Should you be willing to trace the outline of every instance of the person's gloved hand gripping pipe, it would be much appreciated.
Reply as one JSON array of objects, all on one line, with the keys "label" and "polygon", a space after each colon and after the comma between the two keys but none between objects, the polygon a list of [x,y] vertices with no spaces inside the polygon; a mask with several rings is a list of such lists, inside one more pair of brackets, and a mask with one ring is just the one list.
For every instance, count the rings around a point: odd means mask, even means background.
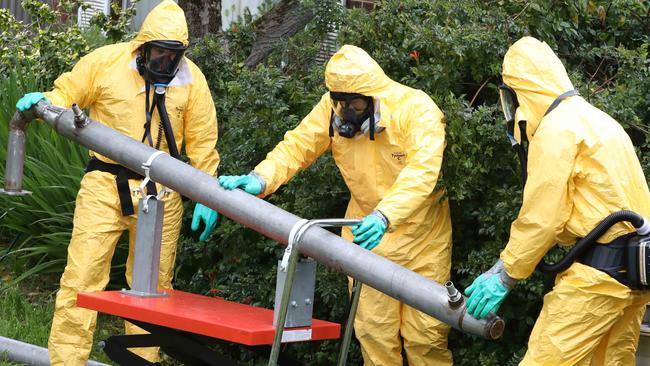
[{"label": "person's gloved hand gripping pipe", "polygon": [[26,93],[17,103],[16,107],[19,111],[23,112],[29,109],[36,104],[41,100],[49,101],[48,100],[43,93],[39,92]]},{"label": "person's gloved hand gripping pipe", "polygon": [[[217,178],[220,184],[224,189],[231,190],[237,188],[242,188],[246,193],[257,195],[263,191],[263,184],[260,178],[252,174],[251,175],[229,176],[221,176]],[[192,224],[192,230],[194,231],[198,230],[201,221],[205,222],[205,228],[201,235],[199,240],[204,241],[215,228],[218,216],[217,212],[199,203],[198,203],[195,208]]]},{"label": "person's gloved hand gripping pipe", "polygon": [[469,298],[466,305],[469,314],[478,319],[484,318],[489,313],[496,313],[501,304],[505,299],[511,289],[515,286],[517,281],[506,274],[502,260],[498,260],[490,269],[476,278],[470,286],[466,288],[465,293]]},{"label": "person's gloved hand gripping pipe", "polygon": [[250,194],[257,195],[262,193],[264,184],[261,179],[257,175],[253,174],[248,175],[230,176],[220,176],[218,179],[220,184],[223,188],[228,190],[232,190],[236,188],[240,188],[246,192]]},{"label": "person's gloved hand gripping pipe", "polygon": [[354,236],[354,242],[360,245],[363,249],[371,250],[380,244],[382,238],[388,226],[388,221],[382,213],[376,210],[364,218],[360,224],[352,227],[352,232]]}]

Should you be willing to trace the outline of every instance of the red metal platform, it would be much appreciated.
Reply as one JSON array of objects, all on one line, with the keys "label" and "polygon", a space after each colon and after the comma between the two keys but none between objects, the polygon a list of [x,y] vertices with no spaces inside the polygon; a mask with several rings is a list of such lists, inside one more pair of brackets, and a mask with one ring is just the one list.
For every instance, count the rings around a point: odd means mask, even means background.
[{"label": "red metal platform", "polygon": [[[168,290],[169,297],[138,297],[124,294],[118,291],[108,291],[89,293],[78,293],[77,306],[108,314],[207,336],[245,345],[268,345],[273,343],[275,328],[272,324],[273,310],[228,301],[221,298],[213,298],[175,290]],[[282,342],[333,339],[340,337],[340,324],[314,319],[310,328],[289,328],[284,330]]]}]

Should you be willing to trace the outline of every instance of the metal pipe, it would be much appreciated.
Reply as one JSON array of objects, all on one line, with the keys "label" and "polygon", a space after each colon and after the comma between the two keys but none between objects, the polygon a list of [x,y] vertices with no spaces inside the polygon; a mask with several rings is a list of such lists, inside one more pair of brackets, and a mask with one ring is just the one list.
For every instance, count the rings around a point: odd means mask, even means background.
[{"label": "metal pipe", "polygon": [[[0,336],[0,359],[5,358],[10,361],[22,363],[33,366],[49,366],[50,364],[49,354],[47,349],[42,347]],[[87,366],[108,366],[110,365],[91,360],[87,362]]]},{"label": "metal pipe", "polygon": [[18,196],[31,194],[31,192],[22,190],[22,184],[25,152],[26,130],[28,123],[34,118],[31,112],[26,113],[16,112],[10,121],[9,126],[9,130],[6,167],[5,172],[5,182],[4,189],[0,189],[0,193]]},{"label": "metal pipe", "polygon": [[277,364],[281,345],[281,341],[284,331],[289,302],[291,295],[297,262],[299,255],[299,240],[295,243],[293,243],[293,249],[289,254],[284,285],[282,292],[281,300],[279,305],[276,328],[274,338],[268,363],[268,366],[276,366]]},{"label": "metal pipe", "polygon": [[[465,305],[454,309],[448,305],[448,295],[444,286],[413,272],[369,251],[359,247],[320,227],[310,227],[302,236],[300,252],[333,269],[348,275],[394,298],[442,321],[461,331],[490,339],[497,339],[503,334],[504,321],[495,316],[488,319],[479,320],[467,315]],[[246,226],[274,240],[286,245],[292,228],[300,218],[267,202],[240,190],[229,191],[222,189],[214,177],[173,158],[166,153],[155,159],[149,168],[149,175],[153,181],[158,182],[197,202],[201,203]],[[107,157],[140,174],[144,174],[143,165],[156,150],[92,120],[83,128],[75,128],[73,111],[48,105],[41,101],[34,108],[36,115],[54,128],[59,133],[102,155]]]},{"label": "metal pipe", "polygon": [[343,366],[347,365],[347,359],[353,331],[356,314],[358,307],[362,285],[356,278],[353,281],[350,300],[350,309],[348,313],[348,316],[342,338],[337,362],[337,366]]}]

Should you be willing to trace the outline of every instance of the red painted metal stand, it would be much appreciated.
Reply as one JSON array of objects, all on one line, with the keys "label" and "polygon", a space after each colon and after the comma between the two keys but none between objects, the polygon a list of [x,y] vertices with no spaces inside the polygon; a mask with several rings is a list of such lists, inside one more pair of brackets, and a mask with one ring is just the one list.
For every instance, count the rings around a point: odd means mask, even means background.
[{"label": "red painted metal stand", "polygon": [[[285,274],[282,292],[276,298],[277,319],[274,326],[274,311],[224,300],[173,290],[162,292],[157,288],[158,281],[160,241],[162,230],[164,203],[159,196],[145,195],[144,190],[149,178],[149,165],[161,152],[156,152],[143,165],[145,177],[138,191],[143,196],[140,200],[136,237],[133,288],[129,290],[88,293],[78,293],[77,306],[124,318],[142,328],[150,334],[112,336],[101,342],[103,349],[111,359],[121,365],[136,366],[148,366],[154,364],[128,350],[132,348],[159,346],[162,351],[188,365],[235,365],[234,361],[226,359],[209,348],[218,340],[227,341],[251,347],[271,345],[268,366],[287,365],[298,365],[298,362],[280,356],[280,347],[282,343],[331,339],[339,338],[341,328],[339,324],[315,319],[310,320],[313,301],[313,281],[305,277],[298,287],[300,296],[292,301],[296,304],[295,319],[288,323],[294,327],[285,329],[289,305],[298,262],[300,237],[311,225],[334,226],[358,224],[358,220],[325,219],[321,220],[302,220],[292,228],[287,248],[280,266]],[[339,365],[344,365],[352,327],[348,326],[344,338],[347,342],[341,349]],[[304,302],[305,307],[298,307],[298,301]]]},{"label": "red painted metal stand", "polygon": [[[167,297],[138,297],[125,294],[119,291],[109,291],[90,293],[78,293],[77,306],[116,316],[142,324],[149,324],[158,328],[203,336],[249,346],[268,345],[273,343],[275,332],[273,324],[273,310],[266,309],[228,301],[221,298],[213,298],[170,289]],[[311,327],[286,329],[283,333],[282,343],[290,342],[338,339],[340,335],[340,324],[314,319]],[[211,364],[198,362],[193,364]]]}]

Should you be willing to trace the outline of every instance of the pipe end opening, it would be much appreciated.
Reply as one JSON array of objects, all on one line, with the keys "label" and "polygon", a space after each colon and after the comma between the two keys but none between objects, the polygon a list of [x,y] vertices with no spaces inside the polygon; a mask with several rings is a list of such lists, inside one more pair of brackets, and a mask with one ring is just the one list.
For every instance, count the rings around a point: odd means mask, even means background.
[{"label": "pipe end opening", "polygon": [[498,339],[502,337],[505,326],[505,322],[500,318],[496,317],[486,325],[487,329],[488,340],[489,339],[494,340]]}]

